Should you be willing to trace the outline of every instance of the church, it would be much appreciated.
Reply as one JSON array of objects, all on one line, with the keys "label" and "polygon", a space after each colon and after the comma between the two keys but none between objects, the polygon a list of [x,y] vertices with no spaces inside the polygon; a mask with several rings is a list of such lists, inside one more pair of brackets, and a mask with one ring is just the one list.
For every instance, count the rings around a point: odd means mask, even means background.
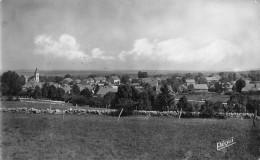
[{"label": "church", "polygon": [[23,87],[23,90],[33,89],[37,86],[40,86],[38,87],[42,88],[42,83],[40,81],[38,69],[36,68],[33,76],[32,76],[28,79],[26,83]]}]

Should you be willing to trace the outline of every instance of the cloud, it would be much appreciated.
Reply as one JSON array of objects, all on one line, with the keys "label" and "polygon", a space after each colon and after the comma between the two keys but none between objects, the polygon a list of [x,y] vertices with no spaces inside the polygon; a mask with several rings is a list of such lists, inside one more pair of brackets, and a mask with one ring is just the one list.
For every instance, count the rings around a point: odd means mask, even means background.
[{"label": "cloud", "polygon": [[34,41],[35,47],[36,45],[35,52],[37,54],[55,57],[55,58],[60,57],[65,58],[69,60],[79,59],[83,59],[84,58],[88,60],[91,60],[91,57],[80,50],[80,46],[76,41],[76,39],[72,36],[65,34],[64,34],[60,36],[59,40],[55,41],[52,37],[44,35],[37,36]]},{"label": "cloud", "polygon": [[201,47],[197,46],[193,43],[184,38],[180,38],[164,40],[154,40],[152,41],[146,38],[139,39],[135,41],[132,50],[126,51],[122,51],[117,57],[122,61],[131,61],[136,62],[145,60],[146,61],[161,63],[180,64],[194,64],[192,63],[201,64],[215,64],[219,63],[228,57],[238,56],[242,55],[242,49],[236,45],[228,41],[220,39],[215,41],[214,42]]},{"label": "cloud", "polygon": [[82,60],[90,62],[94,60],[94,59],[109,60],[115,59],[114,57],[110,56],[104,56],[105,52],[99,48],[95,48],[92,50],[90,55],[85,53],[80,49],[80,45],[79,45],[74,37],[66,34],[64,34],[60,36],[59,40],[55,41],[52,37],[44,35],[40,35],[35,38],[34,43],[36,47],[35,49],[35,53],[40,55],[44,55],[49,57],[60,58],[71,60]]},{"label": "cloud", "polygon": [[94,48],[91,52],[92,55],[91,55],[93,59],[98,59],[109,60],[116,59],[114,57],[110,56],[106,56],[104,55],[104,51],[102,51],[102,50],[98,48]]}]

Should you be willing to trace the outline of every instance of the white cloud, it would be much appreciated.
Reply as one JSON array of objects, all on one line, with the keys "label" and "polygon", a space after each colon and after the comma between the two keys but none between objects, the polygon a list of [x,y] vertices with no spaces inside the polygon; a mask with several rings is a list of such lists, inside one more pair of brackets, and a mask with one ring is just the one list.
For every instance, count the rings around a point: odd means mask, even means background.
[{"label": "white cloud", "polygon": [[36,48],[35,50],[36,54],[47,55],[45,56],[62,57],[71,60],[78,59],[82,59],[84,58],[88,60],[91,60],[90,56],[86,54],[82,51],[80,50],[80,46],[76,41],[76,39],[72,36],[66,34],[62,34],[64,35],[61,35],[58,41],[54,40],[52,37],[44,35],[37,36],[34,41]]},{"label": "white cloud", "polygon": [[106,59],[110,60],[115,59],[114,57],[110,56],[106,56],[104,55],[104,51],[102,51],[102,50],[98,48],[94,48],[91,52],[92,55],[91,55],[93,59],[102,59],[106,60]]},{"label": "white cloud", "polygon": [[59,40],[55,41],[52,37],[44,35],[37,36],[34,41],[35,47],[36,45],[35,52],[37,54],[44,55],[49,57],[61,58],[71,60],[81,60],[85,61],[90,62],[94,59],[110,60],[115,59],[114,57],[110,56],[104,56],[105,52],[98,48],[94,48],[91,52],[91,55],[87,54],[86,54],[80,49],[80,45],[79,45],[74,37],[66,34],[64,34],[60,36]]},{"label": "white cloud", "polygon": [[226,58],[231,56],[240,56],[242,53],[242,49],[228,41],[224,40],[217,40],[214,42],[201,47],[196,47],[193,43],[189,41],[184,38],[180,38],[164,40],[159,41],[157,40],[151,41],[145,38],[143,38],[135,41],[134,45],[132,50],[128,51],[122,51],[118,56],[120,60],[125,61],[132,61],[136,62],[145,60],[148,61],[160,63],[183,64],[193,64],[193,63],[209,65],[210,64],[216,64],[222,61]]}]

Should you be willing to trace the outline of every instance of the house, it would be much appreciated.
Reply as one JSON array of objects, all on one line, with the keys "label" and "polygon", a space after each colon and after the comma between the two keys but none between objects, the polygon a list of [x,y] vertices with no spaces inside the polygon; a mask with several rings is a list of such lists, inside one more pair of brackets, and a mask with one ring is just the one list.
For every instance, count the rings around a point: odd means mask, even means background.
[{"label": "house", "polygon": [[208,92],[208,88],[207,84],[191,84],[189,85],[188,86],[188,90],[191,92],[199,93],[200,92]]},{"label": "house", "polygon": [[158,94],[162,91],[160,90],[162,86],[162,85],[159,85],[155,87],[156,94]]},{"label": "house", "polygon": [[96,84],[101,83],[105,83],[106,82],[106,78],[104,77],[95,77],[94,80]]},{"label": "house", "polygon": [[75,79],[76,84],[82,83],[81,82],[81,80],[79,79]]},{"label": "house", "polygon": [[116,93],[118,90],[119,89],[115,89],[109,86],[103,86],[105,87],[100,87],[97,93],[96,94],[97,97],[99,97],[103,98],[105,94],[109,93],[107,92],[112,92]]},{"label": "house", "polygon": [[111,76],[106,80],[109,82],[113,84],[120,84],[120,80],[118,76]]},{"label": "house", "polygon": [[218,75],[215,75],[211,77],[206,77],[207,83],[216,82],[220,80],[222,78]]},{"label": "house", "polygon": [[139,85],[141,81],[141,79],[137,78],[133,78],[131,81],[131,83],[136,84],[138,84]]},{"label": "house", "polygon": [[61,85],[57,83],[51,82],[49,82],[49,86],[53,86],[52,85],[56,87],[54,88],[59,88]]},{"label": "house", "polygon": [[186,82],[187,86],[191,84],[195,84],[195,80],[193,79],[186,79]]},{"label": "house", "polygon": [[39,82],[31,81],[29,82],[28,82],[24,85],[22,86],[22,90],[24,90],[24,91],[29,89],[33,89],[37,86],[40,86],[38,87],[42,88],[43,83]]},{"label": "house", "polygon": [[94,84],[95,80],[93,78],[89,77],[89,78],[82,80],[81,83],[83,85],[90,85]]},{"label": "house", "polygon": [[90,91],[94,90],[93,89],[93,87],[89,85],[87,85],[77,84],[78,88],[79,86],[80,91],[81,91],[86,88]]},{"label": "house", "polygon": [[69,84],[74,81],[72,78],[66,78],[62,80],[61,83],[64,84]]},{"label": "house", "polygon": [[68,84],[64,84],[59,87],[61,88],[66,92],[64,93],[69,93],[70,95],[71,88]]},{"label": "house", "polygon": [[141,82],[144,84],[148,83],[149,84],[153,87],[154,86],[158,86],[158,79],[156,78],[141,78]]},{"label": "house", "polygon": [[241,91],[243,92],[256,91],[260,91],[260,83],[250,83],[246,82],[246,84],[244,88],[243,87]]}]

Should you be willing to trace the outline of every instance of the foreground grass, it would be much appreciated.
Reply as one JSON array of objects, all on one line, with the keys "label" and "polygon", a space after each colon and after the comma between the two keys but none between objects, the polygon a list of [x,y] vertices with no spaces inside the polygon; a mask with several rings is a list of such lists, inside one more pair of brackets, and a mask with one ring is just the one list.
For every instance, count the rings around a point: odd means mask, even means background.
[{"label": "foreground grass", "polygon": [[101,110],[106,108],[96,108],[85,106],[74,106],[70,103],[66,103],[62,105],[58,104],[42,103],[37,103],[37,101],[33,101],[36,103],[17,101],[1,101],[1,103],[0,103],[2,108],[19,108],[24,107],[31,108],[35,108],[43,110],[46,110],[48,108],[54,109],[58,109],[62,110],[63,107],[64,111],[66,109],[72,108],[74,109],[79,108],[90,109]]},{"label": "foreground grass", "polygon": [[[143,117],[139,116],[127,117],[121,117],[119,122],[116,117],[104,116],[70,115],[66,115],[63,121],[62,115],[48,115],[16,114],[13,119],[12,113],[0,113],[2,121],[1,141],[2,153],[2,159],[255,159],[260,156],[259,150],[260,144],[260,136],[259,128],[252,128],[252,120],[230,119],[225,120],[203,119],[182,119],[179,123],[177,118],[159,117]],[[220,151],[215,150],[217,142],[234,137],[235,144]]]}]

